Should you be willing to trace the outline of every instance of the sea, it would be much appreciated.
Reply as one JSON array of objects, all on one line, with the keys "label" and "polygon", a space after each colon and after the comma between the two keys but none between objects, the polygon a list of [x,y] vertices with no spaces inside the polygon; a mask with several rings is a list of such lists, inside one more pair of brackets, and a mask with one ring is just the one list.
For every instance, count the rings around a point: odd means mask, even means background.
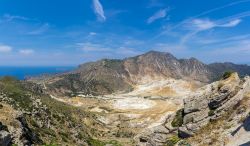
[{"label": "sea", "polygon": [[7,66],[1,67],[0,65],[0,77],[7,76],[11,76],[16,78],[20,80],[23,80],[30,77],[35,77],[37,76],[50,74],[52,75],[54,74],[67,72],[72,70],[76,68],[77,67],[68,66],[64,67],[60,66],[46,67],[5,67]]}]

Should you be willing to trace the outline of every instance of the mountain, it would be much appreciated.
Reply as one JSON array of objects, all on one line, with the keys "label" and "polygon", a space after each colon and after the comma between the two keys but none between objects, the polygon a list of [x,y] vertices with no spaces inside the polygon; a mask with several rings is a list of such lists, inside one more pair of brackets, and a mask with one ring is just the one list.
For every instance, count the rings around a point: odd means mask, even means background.
[{"label": "mountain", "polygon": [[214,73],[215,74],[220,74],[226,71],[234,71],[238,72],[240,76],[250,75],[249,74],[249,66],[247,65],[240,65],[228,62],[224,62],[226,63],[215,63],[209,64],[210,71],[211,69]]},{"label": "mountain", "polygon": [[[153,80],[158,80],[171,78],[176,79],[180,79],[188,81],[197,81],[206,84],[211,82],[219,78],[226,71],[234,71],[239,72],[240,75],[250,75],[250,67],[246,65],[238,65],[231,63],[223,63],[205,64],[198,60],[194,58],[186,59],[178,59],[169,53],[159,52],[155,51],[151,51],[144,54],[130,58],[126,58],[122,60],[112,59],[106,59],[100,60],[96,62],[91,62],[79,65],[79,66],[76,70],[66,73],[50,77],[38,81],[43,83],[49,91],[51,93],[70,96],[76,94],[86,94],[97,95],[110,94],[115,92],[118,93],[122,93],[132,91],[135,85],[148,83]],[[36,79],[30,79],[33,81],[38,82]]]}]

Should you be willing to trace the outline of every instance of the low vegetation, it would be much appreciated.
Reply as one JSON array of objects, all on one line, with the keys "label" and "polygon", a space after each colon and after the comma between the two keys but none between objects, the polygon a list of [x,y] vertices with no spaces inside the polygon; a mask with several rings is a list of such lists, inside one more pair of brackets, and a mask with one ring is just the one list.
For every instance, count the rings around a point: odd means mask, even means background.
[{"label": "low vegetation", "polygon": [[184,113],[183,109],[181,109],[177,111],[175,117],[171,123],[172,126],[175,127],[180,127],[183,123],[183,113]]},{"label": "low vegetation", "polygon": [[173,136],[166,141],[166,146],[175,146],[175,144],[177,144],[181,139],[177,136]]},{"label": "low vegetation", "polygon": [[208,113],[209,116],[211,116],[215,115],[215,110],[210,110]]},{"label": "low vegetation", "polygon": [[224,73],[222,77],[224,78],[222,79],[226,79],[230,77],[234,72],[232,71],[228,71]]},{"label": "low vegetation", "polygon": [[123,146],[120,144],[118,144],[120,143],[114,140],[108,141],[102,141],[95,139],[89,139],[88,142],[89,145],[94,146],[104,146],[108,145],[117,146]]},{"label": "low vegetation", "polygon": [[[81,120],[87,117],[91,117],[90,113],[88,113],[80,109],[55,100],[44,94],[34,92],[22,85],[26,82],[16,80],[15,78],[9,77],[5,77],[0,79],[0,93],[7,97],[1,98],[0,97],[0,101],[13,106],[15,110],[24,112],[22,117],[27,123],[27,128],[31,129],[29,134],[37,137],[37,139],[33,140],[32,139],[32,143],[41,145],[43,144],[47,146],[54,146],[55,144],[62,145],[66,145],[77,144],[76,140],[81,143],[83,143],[90,138],[89,131],[92,128],[87,128]],[[72,134],[76,132],[78,134]],[[0,107],[1,108],[2,103]]]}]

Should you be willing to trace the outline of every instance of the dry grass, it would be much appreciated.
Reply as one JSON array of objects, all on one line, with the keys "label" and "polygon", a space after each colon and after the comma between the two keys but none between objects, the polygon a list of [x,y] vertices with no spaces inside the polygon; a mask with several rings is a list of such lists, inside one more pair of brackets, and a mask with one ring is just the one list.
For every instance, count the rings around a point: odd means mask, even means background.
[{"label": "dry grass", "polygon": [[[211,122],[207,125],[201,129],[192,137],[188,139],[188,142],[192,144],[193,143],[198,146],[209,146],[213,145],[214,146],[218,146],[220,145],[219,141],[222,139],[221,130],[225,125],[226,123],[223,119],[212,122]],[[224,139],[225,141],[227,140],[225,139]]]},{"label": "dry grass", "polygon": [[0,121],[5,125],[10,125],[14,127],[18,127],[18,124],[16,120],[15,119],[15,118],[17,114],[17,113],[13,108],[6,104],[0,103],[2,106],[3,104],[2,110],[1,108]]},{"label": "dry grass", "polygon": [[161,88],[157,88],[153,90],[149,91],[146,93],[145,94],[145,95],[152,96],[176,96],[177,94],[172,88],[168,87],[165,87]]}]

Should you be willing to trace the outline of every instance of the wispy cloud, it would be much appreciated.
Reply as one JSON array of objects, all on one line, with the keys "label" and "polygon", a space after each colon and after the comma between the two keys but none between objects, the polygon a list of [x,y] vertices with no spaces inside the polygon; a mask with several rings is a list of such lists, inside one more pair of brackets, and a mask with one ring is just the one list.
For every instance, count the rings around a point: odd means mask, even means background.
[{"label": "wispy cloud", "polygon": [[153,14],[152,16],[147,19],[147,23],[150,24],[159,19],[165,18],[167,15],[168,9],[166,8],[167,9],[162,9]]},{"label": "wispy cloud", "polygon": [[185,35],[181,37],[181,39],[180,43],[182,44],[186,42],[191,38],[195,36],[197,34],[203,31],[209,30],[215,28],[225,28],[234,27],[241,23],[241,19],[237,19],[226,22],[217,21],[213,21],[209,19],[194,19],[189,22],[186,23],[185,28],[186,28],[191,31]]},{"label": "wispy cloud", "polygon": [[34,50],[32,49],[23,49],[19,50],[19,53],[23,55],[30,55],[34,53]]},{"label": "wispy cloud", "polygon": [[93,8],[96,15],[99,21],[105,21],[106,19],[105,13],[104,12],[103,7],[99,0],[93,0]]},{"label": "wispy cloud", "polygon": [[89,32],[89,36],[94,36],[98,34],[95,32]]},{"label": "wispy cloud", "polygon": [[[209,51],[208,50],[206,54],[212,58],[217,57],[219,61],[225,61],[225,57],[227,61],[238,62],[245,62],[249,63],[249,61],[248,57],[250,54],[250,41],[248,40],[242,40],[240,41],[231,43],[227,42],[228,43],[213,47],[213,49]],[[230,57],[233,56],[235,57]]]},{"label": "wispy cloud", "polygon": [[113,9],[107,9],[109,10],[105,10],[105,16],[109,18],[113,18],[112,17],[114,18],[123,13],[126,13],[130,11],[127,10]]},{"label": "wispy cloud", "polygon": [[220,22],[213,21],[209,19],[194,19],[189,22],[188,22],[186,27],[189,29],[196,31],[202,31],[207,30],[218,27],[234,27],[238,25],[239,23],[240,25],[241,19],[238,19],[232,20],[228,22],[218,23]]},{"label": "wispy cloud", "polygon": [[142,52],[137,50],[133,48],[125,47],[120,47],[114,52],[117,54],[125,56],[133,56],[141,54]]},{"label": "wispy cloud", "polygon": [[159,7],[163,7],[165,5],[158,0],[150,0],[149,4],[148,4],[147,8]]},{"label": "wispy cloud", "polygon": [[51,26],[47,23],[42,24],[39,28],[38,28],[32,31],[28,32],[28,35],[38,35],[42,34],[47,31],[50,27]]},{"label": "wispy cloud", "polygon": [[102,44],[90,42],[84,42],[82,43],[77,43],[76,46],[78,49],[82,51],[86,54],[95,54],[100,57],[113,57],[118,58],[122,56],[124,57],[137,55],[143,53],[132,47],[129,47],[125,45],[120,44],[120,46],[111,46],[106,44]]},{"label": "wispy cloud", "polygon": [[233,2],[232,2],[228,4],[218,7],[205,11],[202,12],[189,18],[184,20],[172,27],[172,29],[176,28],[181,26],[187,22],[193,19],[198,18],[202,16],[204,16],[211,13],[221,10],[226,8],[231,7],[235,5],[237,5],[243,3],[250,2],[250,0],[241,0]]},{"label": "wispy cloud", "polygon": [[[225,5],[221,6],[211,9],[210,9],[206,11],[204,11],[198,14],[183,20],[183,21],[180,22],[170,27],[169,27],[164,31],[154,37],[153,39],[155,39],[161,36],[169,33],[170,32],[171,32],[176,29],[183,26],[184,25],[188,22],[189,22],[194,19],[196,19],[202,16],[205,16],[211,13],[218,12],[216,11],[222,10],[226,8],[227,8],[240,4],[250,2],[250,0],[241,0],[233,2],[232,2]],[[230,16],[228,18],[224,18],[228,21],[236,19],[239,19],[250,16],[250,11],[247,11],[245,12]],[[224,19],[223,21],[225,21]]]},{"label": "wispy cloud", "polygon": [[250,34],[243,34],[245,35],[240,35],[231,37],[215,38],[211,39],[205,38],[207,39],[201,38],[200,38],[196,41],[203,45],[207,45],[210,44],[208,45],[215,44],[221,44],[231,42],[229,43],[237,42],[241,41],[248,40],[250,39]]},{"label": "wispy cloud", "polygon": [[28,18],[23,16],[13,15],[8,14],[4,14],[2,17],[1,21],[0,22],[10,22],[15,20],[19,20],[26,21],[31,20]]},{"label": "wispy cloud", "polygon": [[7,45],[1,45],[0,43],[0,53],[7,53],[12,51],[12,47]]},{"label": "wispy cloud", "polygon": [[102,45],[89,42],[84,42],[86,43],[78,43],[76,44],[79,49],[85,52],[100,52],[111,51],[111,49]]}]

